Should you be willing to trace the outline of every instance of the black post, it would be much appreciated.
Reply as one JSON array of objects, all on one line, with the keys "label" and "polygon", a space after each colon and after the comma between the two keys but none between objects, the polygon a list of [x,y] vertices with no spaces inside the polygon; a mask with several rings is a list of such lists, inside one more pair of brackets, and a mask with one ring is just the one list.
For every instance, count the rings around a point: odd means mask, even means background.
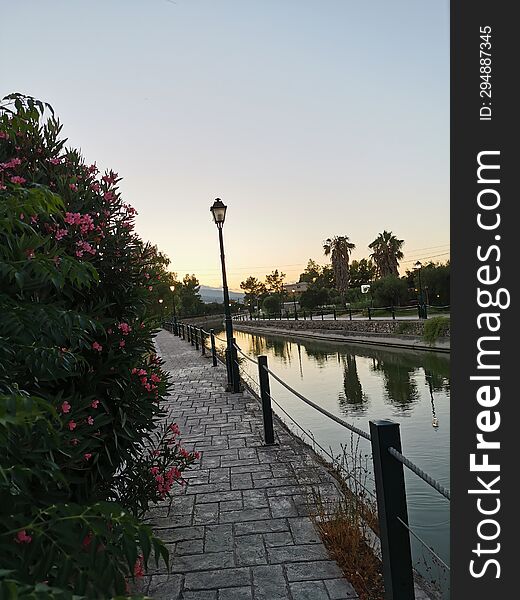
[{"label": "black post", "polygon": [[368,319],[371,320],[371,308],[369,305],[368,310]]},{"label": "black post", "polygon": [[233,331],[232,320],[230,310],[229,294],[228,290],[226,270],[222,228],[223,224],[224,223],[218,224],[220,250],[222,274],[225,317],[225,324],[227,345],[226,350],[227,384],[228,383],[228,391],[236,391],[233,379]]},{"label": "black post", "polygon": [[194,345],[194,326],[190,325],[189,324],[190,338],[190,342],[193,347]]},{"label": "black post", "polygon": [[392,319],[394,320],[396,319],[395,308],[393,304],[391,307],[392,317]]},{"label": "black post", "polygon": [[236,341],[233,337],[232,356],[231,354],[232,362],[232,386],[233,384],[232,390],[234,394],[240,392],[240,376],[238,360],[238,355],[236,347]]},{"label": "black post", "polygon": [[185,324],[183,322],[182,324],[182,339],[185,340],[186,338]]},{"label": "black post", "polygon": [[205,341],[205,337],[204,332],[202,326],[200,329],[200,335],[201,351],[201,355],[204,356],[205,356],[206,350]]},{"label": "black post", "polygon": [[334,306],[333,312],[333,316],[334,320],[337,320],[336,309]]},{"label": "black post", "polygon": [[210,329],[211,350],[212,356],[212,366],[215,367],[217,366],[217,358],[215,340],[214,330]]},{"label": "black post", "polygon": [[352,310],[349,306],[349,320],[352,320]]},{"label": "black post", "polygon": [[303,317],[305,321],[306,319],[306,313],[304,309],[303,313]]},{"label": "black post", "polygon": [[195,332],[194,338],[195,336],[195,347],[198,352],[199,348],[199,338],[200,328],[197,328],[195,325],[194,330],[194,334]]},{"label": "black post", "polygon": [[262,355],[258,357],[259,378],[262,406],[265,444],[270,445],[274,444],[274,432],[272,410],[270,392],[269,375],[266,370],[267,366],[267,356]]},{"label": "black post", "polygon": [[403,469],[403,465],[388,452],[390,446],[401,453],[401,442],[399,428],[399,424],[388,420],[370,421],[370,429],[377,499],[385,592],[385,600],[414,600],[414,585],[409,532],[398,519],[408,526],[407,504]]},{"label": "black post", "polygon": [[312,317],[312,309],[310,312],[310,320],[312,321],[313,320]]},{"label": "black post", "polygon": [[324,318],[323,309],[322,311],[321,309],[321,319],[323,322]]}]

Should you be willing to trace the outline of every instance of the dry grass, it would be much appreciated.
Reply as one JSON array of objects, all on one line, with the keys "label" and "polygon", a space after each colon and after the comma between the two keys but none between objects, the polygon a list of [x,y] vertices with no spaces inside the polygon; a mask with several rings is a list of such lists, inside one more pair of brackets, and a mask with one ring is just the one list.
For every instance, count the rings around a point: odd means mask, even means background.
[{"label": "dry grass", "polygon": [[333,464],[326,465],[339,484],[342,493],[338,498],[330,499],[323,498],[318,489],[314,491],[311,505],[313,509],[311,516],[332,558],[336,561],[356,590],[361,600],[384,600],[384,588],[381,563],[378,557],[377,539],[373,532],[378,532],[378,521],[376,504],[367,487],[368,465],[357,444],[351,438],[350,451],[343,447],[343,455]]}]

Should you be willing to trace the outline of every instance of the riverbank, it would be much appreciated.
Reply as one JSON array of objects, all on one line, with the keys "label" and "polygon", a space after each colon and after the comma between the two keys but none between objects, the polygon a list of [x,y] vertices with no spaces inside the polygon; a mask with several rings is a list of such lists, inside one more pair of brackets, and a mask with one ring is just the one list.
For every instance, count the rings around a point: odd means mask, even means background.
[{"label": "riverbank", "polygon": [[[345,342],[366,345],[400,348],[405,348],[422,351],[448,353],[450,352],[450,337],[440,338],[432,345],[427,344],[418,332],[423,324],[419,322],[373,321],[354,322],[348,321],[280,321],[259,320],[246,322],[234,321],[234,329],[241,331],[266,335],[278,335],[326,341]],[[399,327],[404,325],[414,332],[414,334],[398,333]]]}]

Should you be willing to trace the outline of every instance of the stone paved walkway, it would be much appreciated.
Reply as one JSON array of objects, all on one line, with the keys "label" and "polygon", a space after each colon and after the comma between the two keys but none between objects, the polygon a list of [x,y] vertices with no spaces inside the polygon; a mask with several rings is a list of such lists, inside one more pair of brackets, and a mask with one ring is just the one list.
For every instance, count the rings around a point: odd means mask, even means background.
[{"label": "stone paved walkway", "polygon": [[171,573],[167,574],[164,566],[145,579],[145,591],[156,600],[343,600],[357,598],[355,591],[329,556],[308,516],[307,501],[313,487],[325,494],[335,492],[330,477],[322,467],[316,464],[311,452],[298,440],[274,422],[279,445],[267,447],[263,445],[261,412],[258,402],[246,393],[232,394],[224,392],[225,370],[223,366],[211,367],[211,359],[200,356],[189,343],[163,331],[157,337],[156,344],[174,383],[168,402],[169,421],[177,422],[182,432],[184,447],[201,451],[201,461],[186,474],[190,484],[174,498],[169,514],[167,505],[155,507],[148,515],[155,530],[171,550]]}]

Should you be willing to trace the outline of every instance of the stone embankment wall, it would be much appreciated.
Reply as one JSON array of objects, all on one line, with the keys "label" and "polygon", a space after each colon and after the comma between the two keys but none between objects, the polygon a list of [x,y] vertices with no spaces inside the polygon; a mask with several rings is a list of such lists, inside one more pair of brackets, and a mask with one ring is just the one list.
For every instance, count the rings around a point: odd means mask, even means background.
[{"label": "stone embankment wall", "polygon": [[396,320],[336,320],[301,320],[296,321],[292,320],[267,320],[244,321],[239,321],[235,323],[240,329],[249,327],[253,328],[262,327],[266,327],[274,329],[278,329],[302,331],[308,330],[319,331],[333,331],[341,334],[346,333],[396,335],[401,335],[422,336],[424,329],[424,322],[420,321]]},{"label": "stone embankment wall", "polygon": [[179,320],[184,323],[205,328],[203,329],[212,328],[219,328],[223,327],[225,316],[223,315],[205,315],[198,317],[181,317]]}]

